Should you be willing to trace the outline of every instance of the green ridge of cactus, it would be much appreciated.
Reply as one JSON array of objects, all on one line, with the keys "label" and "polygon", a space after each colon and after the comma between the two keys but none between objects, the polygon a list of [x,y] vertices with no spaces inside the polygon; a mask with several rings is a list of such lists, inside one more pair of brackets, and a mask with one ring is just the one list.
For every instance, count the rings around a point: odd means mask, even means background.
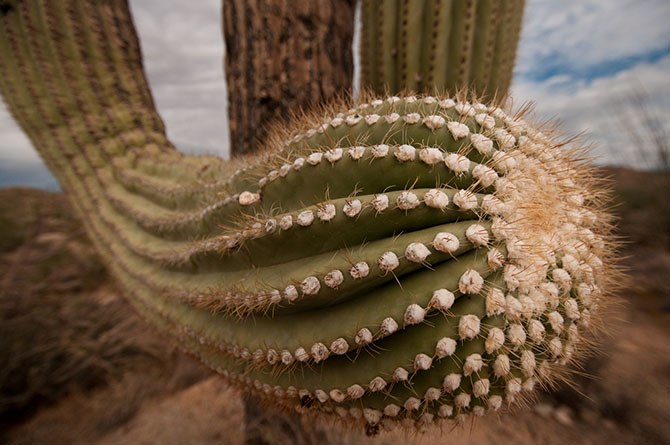
[{"label": "green ridge of cactus", "polygon": [[101,255],[134,306],[146,319],[233,383],[276,404],[337,417],[375,431],[400,425],[420,429],[434,423],[467,419],[524,398],[537,382],[545,385],[565,374],[565,366],[577,358],[589,332],[597,328],[612,278],[610,228],[598,182],[578,150],[568,151],[551,131],[545,133],[501,107],[459,97],[370,97],[346,110],[338,103],[322,115],[304,115],[293,130],[279,127],[261,154],[232,161],[181,155],[167,142],[143,75],[137,43],[123,24],[131,22],[127,7],[78,0],[46,6],[37,0],[7,3],[0,25],[0,90],[7,105],[61,183]]},{"label": "green ridge of cactus", "polygon": [[463,90],[473,91],[483,100],[496,98],[500,100],[505,98],[510,85],[523,14],[525,0],[465,0],[461,1],[445,0],[364,0],[362,4],[361,85],[380,95],[405,91],[433,94],[446,91],[453,95]]}]

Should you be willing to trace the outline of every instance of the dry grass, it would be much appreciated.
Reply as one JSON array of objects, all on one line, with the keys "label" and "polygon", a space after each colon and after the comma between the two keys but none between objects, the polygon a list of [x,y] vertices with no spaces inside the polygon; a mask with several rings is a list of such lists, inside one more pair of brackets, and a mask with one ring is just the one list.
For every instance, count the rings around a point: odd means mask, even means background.
[{"label": "dry grass", "polygon": [[[97,429],[105,429],[129,417],[140,401],[147,396],[179,389],[201,378],[205,374],[190,361],[192,369],[175,373],[183,360],[165,340],[155,335],[118,294],[109,282],[104,268],[78,223],[72,216],[63,195],[27,189],[0,189],[0,346],[0,418],[4,427],[22,421],[44,404],[53,403],[70,394],[82,394],[113,382],[118,383],[101,408],[112,412],[100,417]],[[143,370],[139,376],[129,377],[132,370]],[[90,414],[97,412],[95,406],[89,406]],[[159,385],[149,384],[158,379]]]}]

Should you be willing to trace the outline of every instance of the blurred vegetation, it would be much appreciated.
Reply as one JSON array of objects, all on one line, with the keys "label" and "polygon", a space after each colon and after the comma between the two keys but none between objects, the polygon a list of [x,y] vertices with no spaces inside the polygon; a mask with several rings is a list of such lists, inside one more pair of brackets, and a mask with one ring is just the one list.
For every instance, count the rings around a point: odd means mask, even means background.
[{"label": "blurred vegetation", "polygon": [[[149,374],[156,370],[170,374],[176,369],[178,360],[170,344],[149,330],[109,282],[106,271],[63,195],[30,189],[13,188],[0,191],[0,364],[0,418],[5,425],[24,420],[41,405],[56,401],[70,393],[87,391],[122,379],[127,371],[140,369]],[[183,382],[177,382],[173,387],[182,387],[202,377],[203,371],[185,370],[196,377],[183,376]]]}]

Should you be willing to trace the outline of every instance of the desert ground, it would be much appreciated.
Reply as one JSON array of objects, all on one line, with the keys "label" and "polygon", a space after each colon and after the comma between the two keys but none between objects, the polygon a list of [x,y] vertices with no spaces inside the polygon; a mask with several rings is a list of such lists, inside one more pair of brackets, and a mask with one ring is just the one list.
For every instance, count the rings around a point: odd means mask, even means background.
[{"label": "desert ground", "polygon": [[408,436],[401,432],[384,432],[374,437],[326,423],[312,421],[244,402],[243,395],[226,385],[222,379],[174,346],[135,314],[111,280],[62,194],[19,188],[0,189],[0,364],[0,442],[10,444],[151,443],[310,444],[490,443],[545,444],[670,444],[670,221],[670,172],[640,172],[623,168],[604,168],[602,173],[612,179],[614,211],[620,218],[617,234],[622,243],[620,265],[629,274],[619,293],[621,303],[607,321],[607,334],[601,338],[597,352],[576,369],[571,383],[542,391],[528,407],[486,417],[456,429]]}]

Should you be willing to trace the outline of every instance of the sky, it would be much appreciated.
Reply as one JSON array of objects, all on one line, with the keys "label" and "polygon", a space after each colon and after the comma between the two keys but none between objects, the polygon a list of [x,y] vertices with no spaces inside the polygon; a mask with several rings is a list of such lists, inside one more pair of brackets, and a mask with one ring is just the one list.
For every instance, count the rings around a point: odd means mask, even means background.
[{"label": "sky", "polygon": [[[624,165],[639,168],[654,168],[655,158],[649,132],[644,130],[651,120],[668,138],[670,128],[670,0],[567,0],[559,3],[553,0],[527,0],[511,93],[519,104],[533,100],[537,120],[559,119],[566,134],[584,133],[585,139],[594,145],[593,153],[598,163]],[[183,152],[213,154],[227,158],[229,147],[226,107],[227,93],[223,71],[224,46],[221,31],[221,0],[200,0],[193,2],[178,0],[130,0],[131,9],[141,44],[145,68],[159,113],[166,123],[169,139]],[[0,100],[0,186],[23,185],[56,190],[57,184]],[[645,97],[646,114],[642,114],[633,103],[633,95]]]}]

